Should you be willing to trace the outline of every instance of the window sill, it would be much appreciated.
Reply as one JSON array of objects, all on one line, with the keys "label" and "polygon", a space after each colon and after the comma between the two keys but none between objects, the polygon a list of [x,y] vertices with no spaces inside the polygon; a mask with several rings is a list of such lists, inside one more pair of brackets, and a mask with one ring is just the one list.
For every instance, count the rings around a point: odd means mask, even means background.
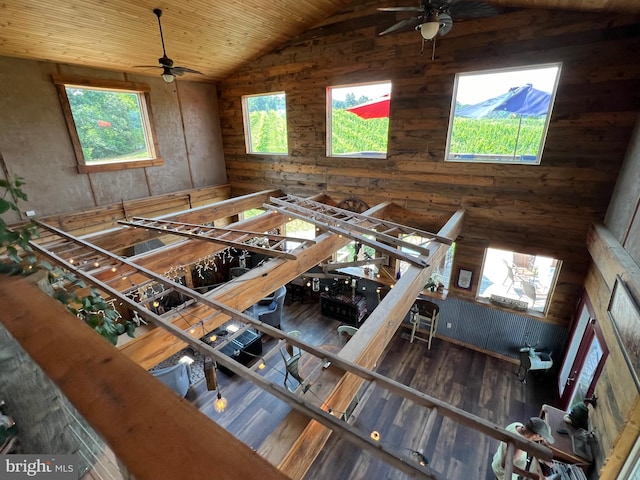
[{"label": "window sill", "polygon": [[483,298],[476,298],[475,301],[477,303],[490,308],[528,317],[543,321],[546,321],[546,315],[542,312],[534,310],[520,310],[512,308],[503,307],[491,302],[490,300]]},{"label": "window sill", "polygon": [[107,163],[92,165],[78,165],[77,168],[79,173],[87,173],[104,172],[124,170],[149,167],[154,166],[160,166],[164,164],[163,158],[156,158],[156,159],[122,162]]},{"label": "window sill", "polygon": [[290,154],[287,152],[247,152],[247,155],[252,155],[271,156],[287,156]]}]

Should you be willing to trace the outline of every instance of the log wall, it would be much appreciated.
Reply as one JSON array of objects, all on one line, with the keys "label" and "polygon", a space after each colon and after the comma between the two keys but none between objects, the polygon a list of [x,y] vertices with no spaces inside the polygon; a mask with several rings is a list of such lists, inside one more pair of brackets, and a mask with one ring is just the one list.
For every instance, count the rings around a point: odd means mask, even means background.
[{"label": "log wall", "polygon": [[640,434],[640,394],[630,371],[608,315],[607,310],[617,274],[621,277],[636,301],[640,298],[640,269],[611,233],[604,226],[598,225],[590,232],[588,238],[589,251],[594,258],[594,265],[589,271],[585,284],[585,291],[591,301],[603,332],[609,353],[595,390],[598,400],[597,408],[590,408],[590,418],[597,434],[596,465],[601,471],[601,479],[615,478]]},{"label": "log wall", "polygon": [[[639,17],[538,10],[513,11],[491,18],[456,23],[450,33],[438,41],[434,62],[427,53],[420,55],[420,35],[410,32],[380,37],[376,34],[394,22],[393,15],[375,11],[389,2],[371,1],[354,5],[243,68],[220,84],[219,97],[225,160],[233,195],[265,188],[279,188],[288,193],[310,195],[323,190],[337,200],[356,194],[372,205],[388,199],[420,216],[421,223],[438,225],[460,207],[467,211],[456,255],[465,266],[479,273],[486,246],[512,249],[519,252],[552,256],[564,261],[550,313],[543,320],[568,327],[590,262],[584,242],[589,224],[602,221],[639,110],[640,72],[636,59],[640,44]],[[562,61],[562,73],[541,166],[447,163],[443,161],[455,73],[545,63]],[[384,80],[392,80],[388,159],[331,158],[326,156],[325,87]],[[287,156],[247,155],[245,149],[241,95],[286,91],[289,151]],[[451,289],[449,294],[473,299],[474,292]]]}]

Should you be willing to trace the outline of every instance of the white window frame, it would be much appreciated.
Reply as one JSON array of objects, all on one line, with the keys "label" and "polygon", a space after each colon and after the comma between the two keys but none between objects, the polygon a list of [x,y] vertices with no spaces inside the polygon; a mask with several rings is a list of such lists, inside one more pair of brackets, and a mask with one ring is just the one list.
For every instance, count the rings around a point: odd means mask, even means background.
[{"label": "white window frame", "polygon": [[[541,161],[547,136],[562,68],[562,63],[556,63],[528,65],[509,68],[457,73],[455,77],[451,103],[451,106],[444,161],[451,162],[480,163],[493,163],[527,165],[539,165]],[[513,156],[505,154],[481,154],[473,152],[457,152],[453,154],[450,152],[456,108],[457,93],[461,77],[468,77],[482,75],[507,73],[523,71],[548,69],[554,67],[558,69],[550,96],[550,100],[541,139],[535,159],[532,159],[530,155],[522,155],[518,156],[515,151]]]},{"label": "white window frame", "polygon": [[[333,111],[333,98],[332,91],[335,89],[367,87],[377,85],[389,85],[389,98],[391,101],[392,84],[392,80],[379,80],[381,81],[366,82],[350,84],[336,85],[326,87],[326,153],[327,157],[340,158],[380,158],[385,159],[388,155],[388,138],[390,129],[390,125],[387,131],[387,147],[385,152],[363,152],[351,154],[332,154],[332,147]],[[390,123],[390,116],[389,118],[389,125]]]},{"label": "white window frame", "polygon": [[[245,138],[245,145],[247,154],[256,155],[288,155],[289,153],[288,130],[286,108],[286,91],[275,91],[277,92],[259,93],[260,94],[243,95],[241,100],[242,102],[242,108]],[[250,114],[248,103],[250,99],[260,97],[278,96],[279,95],[283,95],[285,104],[285,125],[286,131],[285,133],[286,151],[282,152],[259,152],[253,150]]]},{"label": "white window frame", "polygon": [[[530,314],[539,315],[546,315],[549,309],[551,302],[562,266],[562,260],[542,255],[526,254],[500,248],[489,247],[485,249],[484,256],[480,273],[480,280],[478,284],[475,296],[476,300],[483,302],[492,302],[490,295],[483,295],[481,291],[483,282],[482,280],[485,276],[490,280],[492,275],[497,277],[496,284],[501,284],[498,288],[499,292],[495,293],[500,297],[512,299],[515,303],[507,308],[513,308]],[[484,271],[488,260],[488,253],[490,249],[518,255],[525,255],[536,258],[539,257],[546,258],[556,262],[553,272],[553,276],[549,280],[549,284],[544,286],[548,290],[540,295],[545,297],[543,310],[534,308],[537,301],[532,303],[531,307],[528,306],[528,297],[523,293],[519,297],[516,293],[519,288],[524,292],[524,287],[517,287],[512,284],[506,291],[502,291],[504,284],[509,281],[506,277],[508,272],[506,270],[507,266],[500,263],[498,265],[492,264],[493,270],[501,270],[494,275]],[[524,270],[519,273],[517,266],[514,266],[516,279],[512,283],[533,280],[534,288],[537,283],[541,283],[536,280],[538,273]],[[526,308],[522,309],[516,303],[523,302]],[[514,294],[509,294],[512,287],[514,290]],[[511,267],[513,262],[507,262]]]}]

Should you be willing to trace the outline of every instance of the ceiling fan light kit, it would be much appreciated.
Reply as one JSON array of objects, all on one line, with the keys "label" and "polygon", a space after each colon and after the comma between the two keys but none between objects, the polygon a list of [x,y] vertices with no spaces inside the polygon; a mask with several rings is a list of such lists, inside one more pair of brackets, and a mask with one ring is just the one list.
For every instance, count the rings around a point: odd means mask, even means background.
[{"label": "ceiling fan light kit", "polygon": [[421,0],[418,7],[388,7],[378,8],[379,11],[398,13],[399,12],[417,12],[417,16],[413,18],[404,18],[378,34],[379,36],[413,30],[419,31],[424,40],[435,40],[435,36],[444,36],[452,29],[454,20],[469,18],[479,18],[499,14],[499,8],[479,0]]},{"label": "ceiling fan light kit", "polygon": [[425,40],[431,40],[437,35],[440,28],[440,24],[436,19],[435,21],[431,21],[423,23],[419,26],[420,32],[422,36]]},{"label": "ceiling fan light kit", "polygon": [[162,77],[166,83],[173,83],[175,80],[175,76],[167,69],[165,69],[162,74]]}]

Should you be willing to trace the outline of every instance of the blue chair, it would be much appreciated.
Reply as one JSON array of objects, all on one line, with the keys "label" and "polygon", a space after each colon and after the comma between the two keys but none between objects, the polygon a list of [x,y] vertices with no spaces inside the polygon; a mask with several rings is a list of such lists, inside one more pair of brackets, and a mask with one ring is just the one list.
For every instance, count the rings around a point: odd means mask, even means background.
[{"label": "blue chair", "polygon": [[284,302],[286,294],[286,286],[282,286],[275,291],[273,295],[262,300],[255,304],[246,312],[258,320],[274,327],[281,328],[281,321]]},{"label": "blue chair", "polygon": [[185,363],[180,363],[169,367],[156,369],[150,372],[151,374],[177,393],[183,397],[187,394],[190,384],[189,365]]}]

